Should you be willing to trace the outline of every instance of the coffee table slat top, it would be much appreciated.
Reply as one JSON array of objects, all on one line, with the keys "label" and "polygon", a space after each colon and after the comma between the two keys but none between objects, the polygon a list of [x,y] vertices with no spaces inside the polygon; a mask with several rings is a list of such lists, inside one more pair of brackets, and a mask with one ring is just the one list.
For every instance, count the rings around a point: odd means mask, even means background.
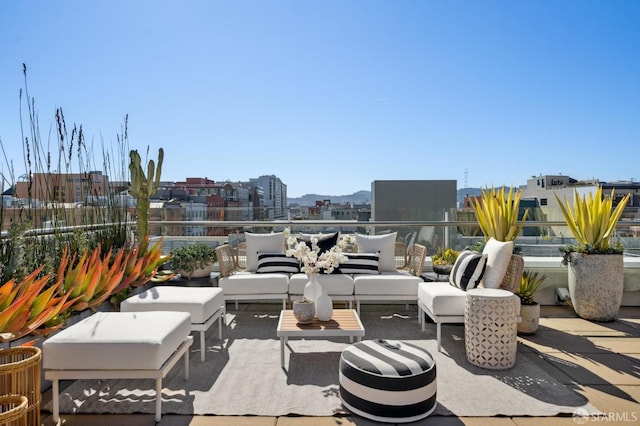
[{"label": "coffee table slat top", "polygon": [[299,324],[293,314],[293,310],[282,310],[280,316],[277,329],[277,337],[292,336],[321,336],[325,335],[338,336],[364,336],[364,328],[355,310],[351,309],[334,309],[331,320],[327,321],[320,321],[315,317],[310,324]]}]

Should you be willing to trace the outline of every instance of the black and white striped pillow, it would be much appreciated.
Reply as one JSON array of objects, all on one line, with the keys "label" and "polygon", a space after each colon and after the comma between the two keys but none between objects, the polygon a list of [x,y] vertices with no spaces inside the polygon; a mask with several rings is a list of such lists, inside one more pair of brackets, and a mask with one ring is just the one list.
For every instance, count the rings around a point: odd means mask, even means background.
[{"label": "black and white striped pillow", "polygon": [[459,255],[455,263],[449,276],[449,280],[450,284],[463,290],[468,290],[477,287],[485,271],[487,257],[484,254],[469,250],[463,250]]},{"label": "black and white striped pillow", "polygon": [[258,253],[258,265],[256,273],[298,273],[300,270],[300,265],[298,259],[279,253]]},{"label": "black and white striped pillow", "polygon": [[346,262],[342,262],[337,269],[337,273],[348,274],[379,274],[379,253],[345,253],[348,259]]}]

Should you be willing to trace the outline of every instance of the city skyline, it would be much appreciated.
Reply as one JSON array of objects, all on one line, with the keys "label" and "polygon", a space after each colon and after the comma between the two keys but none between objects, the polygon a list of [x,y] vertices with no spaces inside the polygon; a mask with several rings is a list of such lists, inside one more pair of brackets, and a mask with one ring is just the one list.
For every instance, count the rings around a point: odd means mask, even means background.
[{"label": "city skyline", "polygon": [[275,175],[281,178],[291,199],[308,193],[342,195],[370,189],[373,180],[456,179],[459,187],[518,186],[531,176],[561,174],[581,180],[596,178],[606,181],[640,179],[634,161],[626,161],[640,140],[640,54],[640,3],[629,1],[510,2],[372,1],[317,2],[281,1],[201,1],[21,2],[12,0],[0,3],[0,138],[5,151],[0,170],[6,176],[10,161],[17,175],[25,172],[18,94],[23,85],[22,64],[27,64],[29,95],[35,98],[42,146],[55,148],[55,108],[62,107],[68,124],[82,124],[87,142],[99,153],[103,144],[114,144],[127,114],[130,147],[155,157],[160,146],[166,151],[162,180],[178,181],[188,177],[205,177],[218,181],[242,181],[250,176]]}]

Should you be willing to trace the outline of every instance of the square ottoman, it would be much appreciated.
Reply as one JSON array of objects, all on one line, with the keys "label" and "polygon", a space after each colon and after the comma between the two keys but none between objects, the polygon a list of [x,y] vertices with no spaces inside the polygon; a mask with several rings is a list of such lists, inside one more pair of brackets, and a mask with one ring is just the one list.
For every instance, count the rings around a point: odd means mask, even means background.
[{"label": "square ottoman", "polygon": [[188,312],[191,316],[191,331],[200,331],[201,362],[205,360],[205,333],[214,322],[218,319],[219,339],[222,340],[222,323],[226,312],[223,292],[221,288],[205,287],[161,286],[157,286],[130,297],[122,302],[120,308],[121,312],[168,311]]},{"label": "square ottoman", "polygon": [[45,372],[45,379],[52,380],[53,421],[59,422],[59,380],[72,379],[81,379],[148,378],[156,380],[156,395],[155,418],[157,422],[161,420],[161,402],[162,380],[183,355],[185,366],[185,380],[189,377],[189,356],[188,349],[192,344],[190,316],[187,312],[141,312],[137,313],[115,312],[98,312],[93,315],[63,330],[43,342],[43,368]]}]

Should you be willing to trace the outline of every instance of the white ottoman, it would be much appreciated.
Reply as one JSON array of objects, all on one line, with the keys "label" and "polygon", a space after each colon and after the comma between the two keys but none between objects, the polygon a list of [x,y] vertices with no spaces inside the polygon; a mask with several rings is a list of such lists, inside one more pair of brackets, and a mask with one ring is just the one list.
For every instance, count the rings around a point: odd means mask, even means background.
[{"label": "white ottoman", "polygon": [[182,355],[184,356],[185,370],[185,379],[188,379],[189,348],[192,344],[190,318],[187,312],[146,312],[134,313],[112,312],[99,312],[63,330],[43,342],[43,368],[45,372],[45,379],[52,380],[53,421],[57,423],[59,419],[59,379],[81,379],[148,378],[156,380],[156,403],[155,416],[157,422],[161,420],[161,402],[162,380]]},{"label": "white ottoman", "polygon": [[161,286],[156,286],[136,295],[132,296],[121,303],[120,310],[124,312],[159,311],[169,311],[188,312],[191,316],[191,331],[200,331],[201,362],[205,360],[206,347],[205,342],[205,333],[217,318],[219,325],[219,339],[222,340],[222,325],[226,311],[223,292],[221,288],[205,287]]},{"label": "white ottoman", "polygon": [[475,288],[467,291],[465,313],[465,348],[468,361],[477,366],[489,369],[507,369],[515,365],[517,349],[517,321],[520,309],[518,296],[506,290],[483,288]]}]

